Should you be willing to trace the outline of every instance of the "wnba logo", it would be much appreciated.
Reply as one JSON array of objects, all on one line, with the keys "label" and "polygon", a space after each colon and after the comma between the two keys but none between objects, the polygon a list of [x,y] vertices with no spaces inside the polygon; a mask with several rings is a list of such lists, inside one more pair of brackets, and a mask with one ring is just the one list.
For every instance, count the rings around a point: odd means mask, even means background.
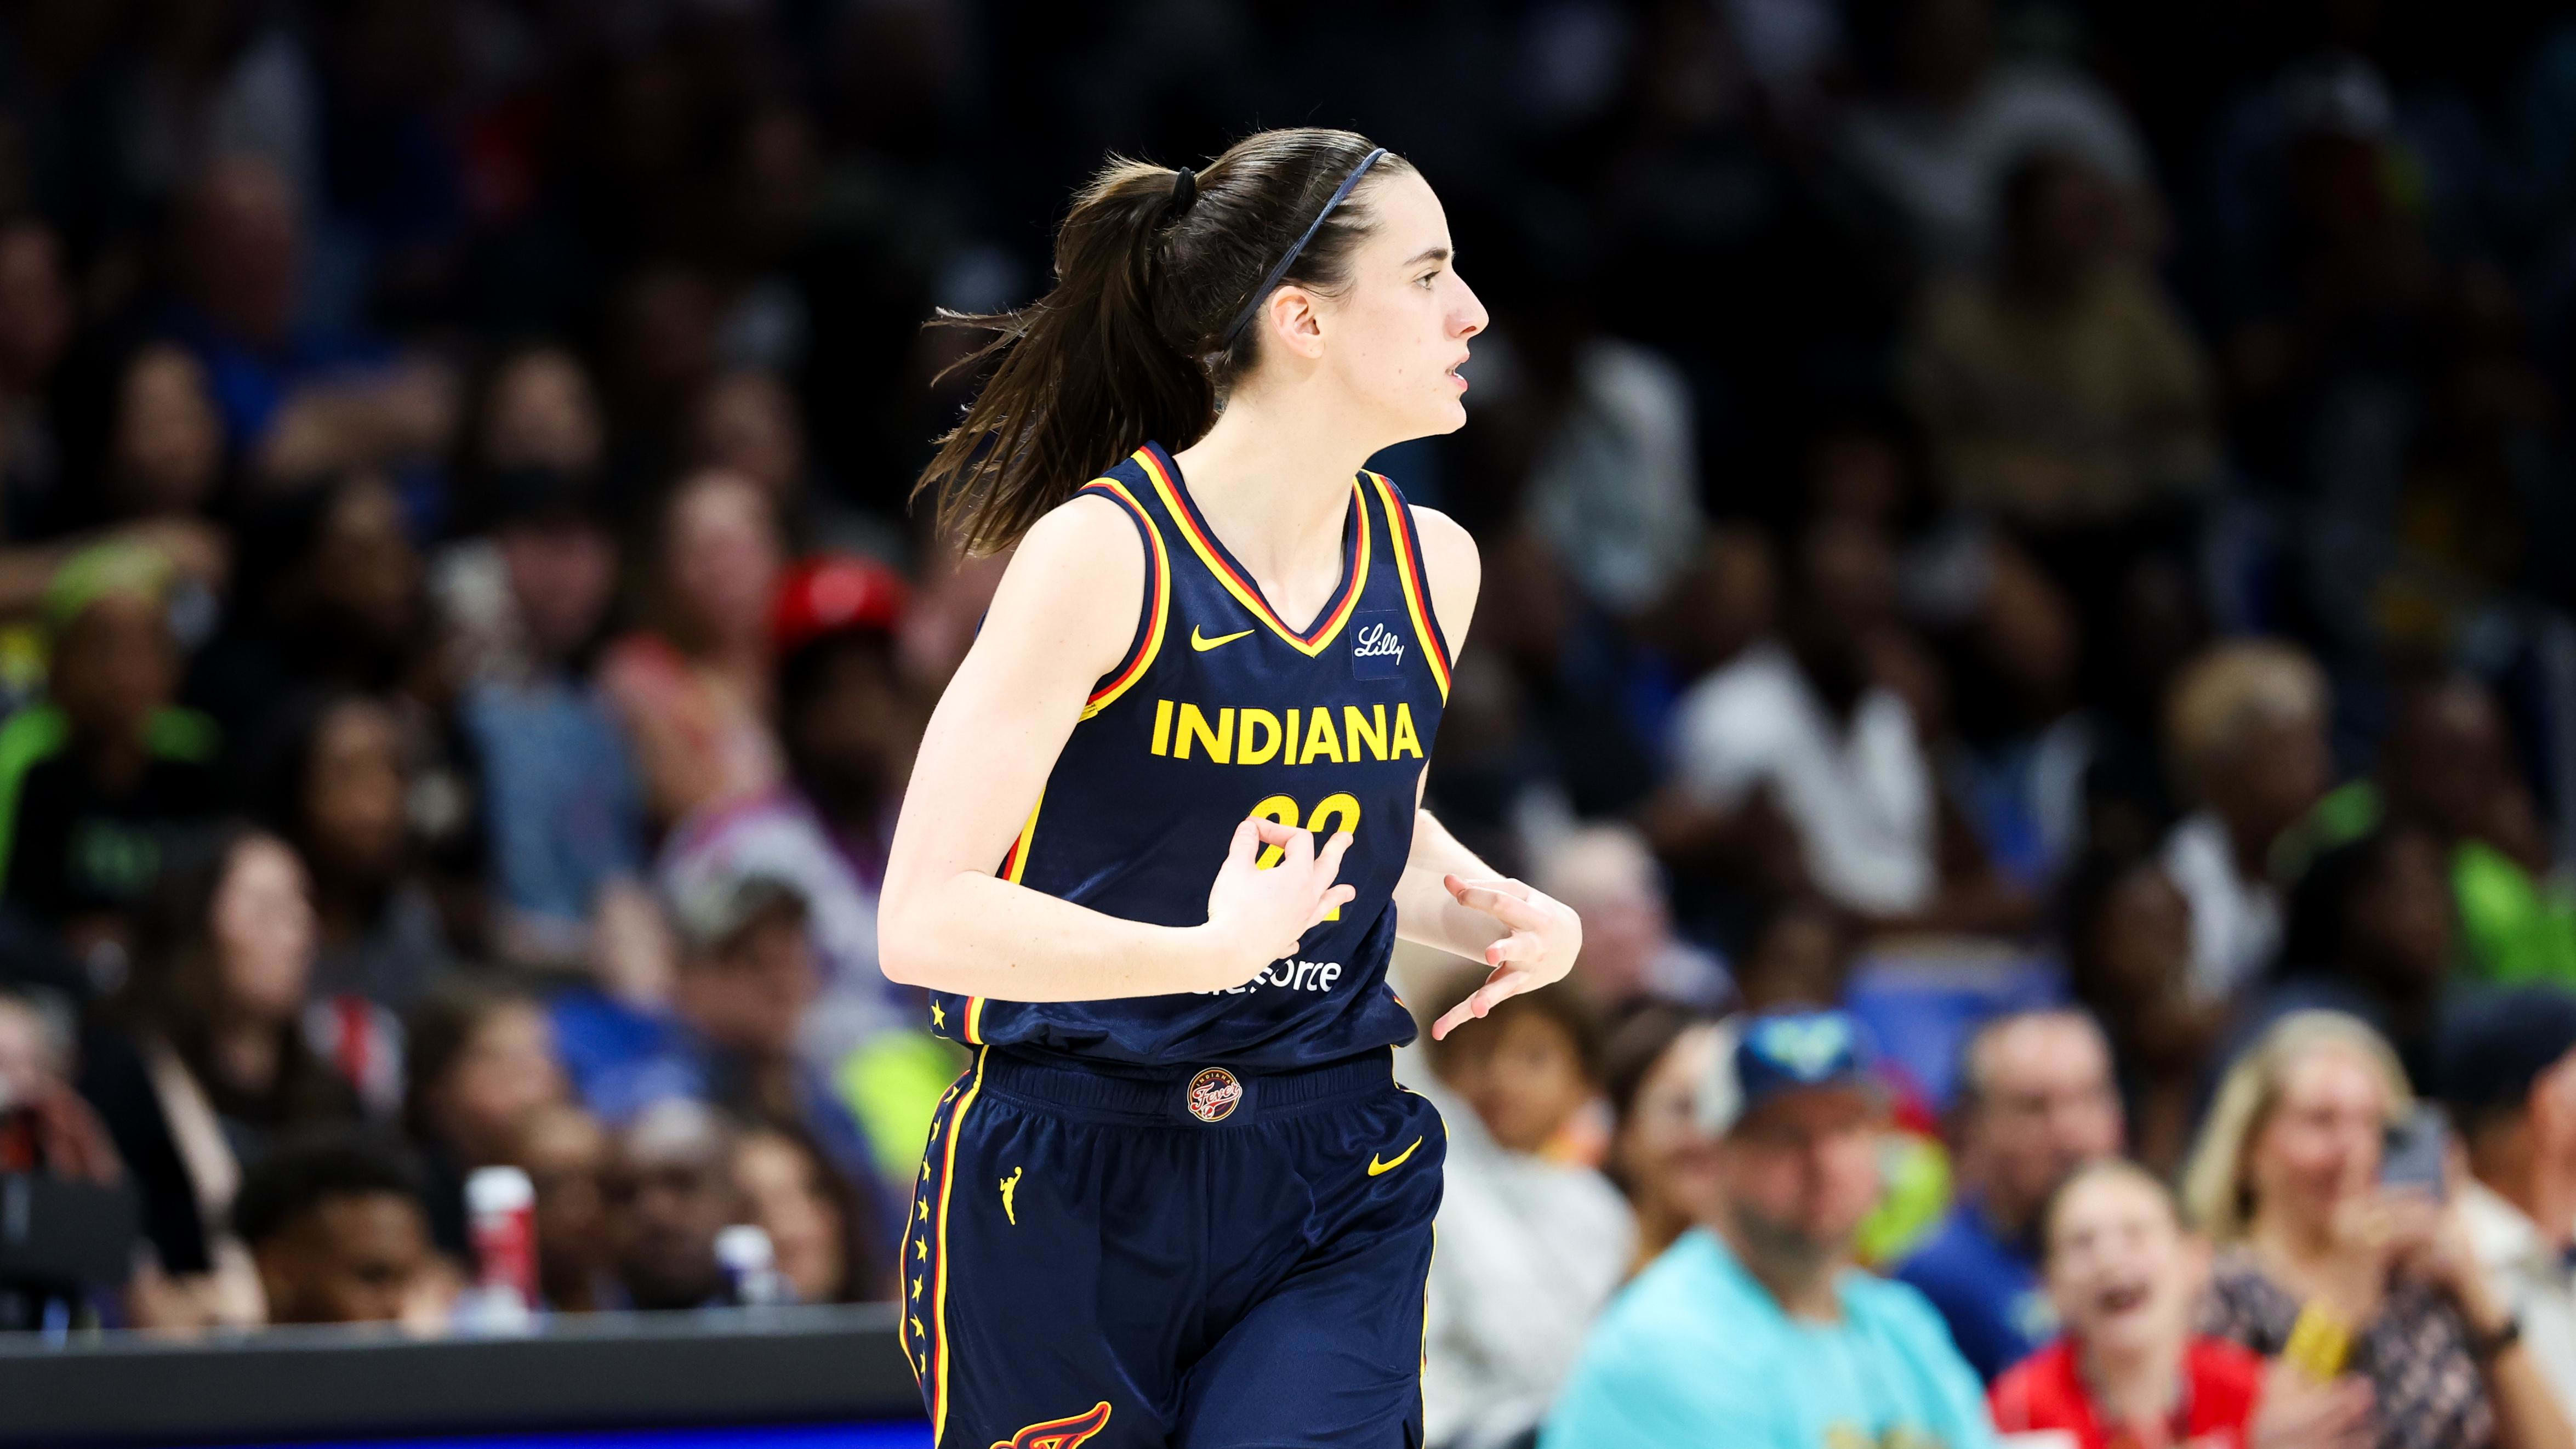
[{"label": "wnba logo", "polygon": [[1400,661],[1404,653],[1404,646],[1400,636],[1389,625],[1372,623],[1359,630],[1355,637],[1354,658],[1387,657]]}]

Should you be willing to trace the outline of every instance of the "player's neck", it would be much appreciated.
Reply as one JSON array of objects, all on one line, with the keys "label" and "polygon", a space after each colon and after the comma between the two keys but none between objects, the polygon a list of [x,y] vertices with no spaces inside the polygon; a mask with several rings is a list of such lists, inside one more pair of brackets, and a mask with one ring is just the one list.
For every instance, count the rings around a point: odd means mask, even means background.
[{"label": "player's neck", "polygon": [[1291,397],[1238,398],[1200,441],[1175,456],[1194,502],[1240,563],[1266,579],[1284,579],[1339,556],[1353,478],[1375,448]]}]

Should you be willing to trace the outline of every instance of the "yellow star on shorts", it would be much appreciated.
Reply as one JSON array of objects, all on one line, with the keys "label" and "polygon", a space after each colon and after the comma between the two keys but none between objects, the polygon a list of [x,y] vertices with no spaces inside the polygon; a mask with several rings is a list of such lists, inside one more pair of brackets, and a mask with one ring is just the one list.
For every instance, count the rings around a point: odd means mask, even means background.
[{"label": "yellow star on shorts", "polygon": [[934,999],[931,1004],[931,1011],[934,1027],[945,1027],[945,1014],[942,1005]]},{"label": "yellow star on shorts", "polygon": [[911,1297],[916,1301],[920,1298],[923,1288],[923,1280],[917,1277],[912,1280],[911,1287]]},{"label": "yellow star on shorts", "polygon": [[916,1240],[914,1245],[917,1260],[926,1261],[927,1254],[926,1241]]},{"label": "yellow star on shorts", "polygon": [[928,1214],[927,1201],[923,1200],[916,1203],[918,1220],[926,1221]]}]

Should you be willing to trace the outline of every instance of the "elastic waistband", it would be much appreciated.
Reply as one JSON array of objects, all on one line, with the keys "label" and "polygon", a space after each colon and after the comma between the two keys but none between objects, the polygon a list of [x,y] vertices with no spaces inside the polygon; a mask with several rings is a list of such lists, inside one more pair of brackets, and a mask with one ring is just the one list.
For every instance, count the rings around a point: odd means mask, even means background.
[{"label": "elastic waistband", "polygon": [[981,1070],[983,1090],[1075,1115],[1142,1124],[1177,1122],[1191,1126],[1223,1126],[1290,1114],[1395,1085],[1392,1050],[1381,1048],[1316,1066],[1259,1072],[1212,1064],[1140,1069],[1122,1064],[1109,1070],[1070,1064],[1066,1058],[1035,1057],[1006,1047],[989,1047]]}]

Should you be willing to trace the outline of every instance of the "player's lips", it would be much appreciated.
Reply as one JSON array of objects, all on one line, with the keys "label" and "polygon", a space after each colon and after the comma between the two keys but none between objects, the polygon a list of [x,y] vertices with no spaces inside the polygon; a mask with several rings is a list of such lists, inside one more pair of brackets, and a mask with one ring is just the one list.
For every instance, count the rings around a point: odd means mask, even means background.
[{"label": "player's lips", "polygon": [[1469,386],[1468,381],[1460,374],[1459,369],[1463,367],[1468,360],[1468,354],[1463,354],[1446,370],[1446,374],[1454,381],[1462,392]]}]

